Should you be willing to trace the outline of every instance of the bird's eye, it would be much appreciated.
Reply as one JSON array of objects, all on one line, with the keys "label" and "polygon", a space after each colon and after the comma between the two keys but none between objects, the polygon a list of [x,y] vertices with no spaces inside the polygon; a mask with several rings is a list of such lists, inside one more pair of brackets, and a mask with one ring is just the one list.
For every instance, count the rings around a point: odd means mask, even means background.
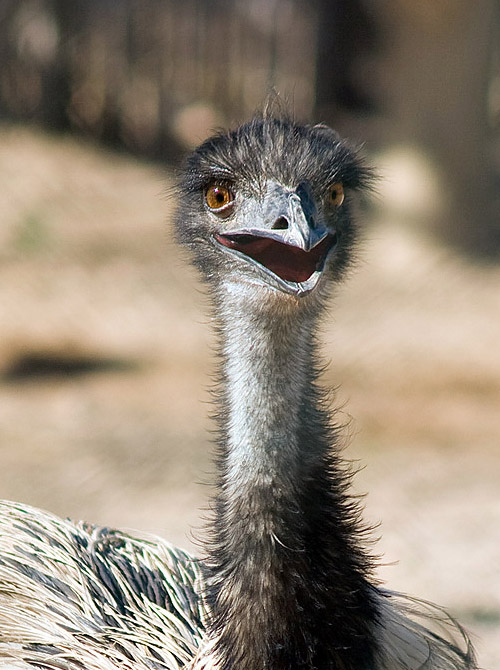
[{"label": "bird's eye", "polygon": [[234,199],[234,195],[227,186],[211,184],[205,192],[205,200],[209,209],[214,210],[227,211],[229,205],[233,203]]},{"label": "bird's eye", "polygon": [[340,207],[344,200],[344,189],[342,183],[333,183],[329,188],[329,200],[330,204],[336,207]]}]

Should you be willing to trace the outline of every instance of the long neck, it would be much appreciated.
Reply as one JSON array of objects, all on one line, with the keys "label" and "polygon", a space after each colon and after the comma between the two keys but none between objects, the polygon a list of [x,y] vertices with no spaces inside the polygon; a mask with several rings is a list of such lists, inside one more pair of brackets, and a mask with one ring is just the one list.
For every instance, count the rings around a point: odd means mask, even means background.
[{"label": "long neck", "polygon": [[228,670],[292,670],[296,668],[368,669],[373,649],[371,629],[374,613],[366,577],[369,562],[358,547],[356,510],[345,494],[346,478],[335,451],[330,450],[336,438],[324,406],[324,398],[316,385],[315,316],[297,301],[291,310],[290,300],[266,306],[265,301],[252,299],[249,288],[226,286],[218,311],[222,351],[221,384],[219,402],[219,483],[213,539],[209,557],[208,597],[213,617],[211,624],[218,667]]}]

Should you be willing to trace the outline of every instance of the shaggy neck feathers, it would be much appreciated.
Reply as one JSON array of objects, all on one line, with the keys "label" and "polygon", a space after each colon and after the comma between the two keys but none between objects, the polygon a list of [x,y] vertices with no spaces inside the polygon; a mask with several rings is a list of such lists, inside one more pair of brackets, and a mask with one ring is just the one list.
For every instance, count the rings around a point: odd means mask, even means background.
[{"label": "shaggy neck feathers", "polygon": [[346,477],[335,454],[330,452],[334,435],[316,383],[315,347],[314,336],[318,309],[310,310],[303,301],[286,299],[268,289],[258,289],[250,284],[225,284],[216,301],[222,352],[219,406],[219,486],[208,573],[208,600],[213,616],[211,628],[218,668],[243,670],[313,668],[351,670],[369,668],[373,652],[372,627],[374,616],[370,590],[365,578],[369,563],[358,547],[357,511],[345,494]]}]

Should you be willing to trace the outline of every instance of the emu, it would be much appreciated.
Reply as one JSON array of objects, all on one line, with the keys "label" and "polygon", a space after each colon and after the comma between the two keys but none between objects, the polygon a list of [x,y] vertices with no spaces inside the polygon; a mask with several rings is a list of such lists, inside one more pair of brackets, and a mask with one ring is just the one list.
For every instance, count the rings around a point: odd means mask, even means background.
[{"label": "emu", "polygon": [[190,251],[211,296],[219,344],[219,383],[216,390],[217,422],[217,490],[205,557],[197,559],[159,539],[135,537],[122,532],[64,520],[19,504],[4,502],[0,510],[0,667],[87,670],[181,670],[472,670],[477,667],[471,645],[461,627],[438,608],[382,589],[373,577],[374,561],[367,549],[359,504],[349,493],[350,473],[340,454],[341,430],[329,409],[328,395],[320,388],[316,332],[332,290],[351,264],[357,234],[351,205],[356,192],[370,187],[372,173],[360,156],[325,125],[310,126],[263,115],[234,130],[208,139],[190,155],[178,185],[177,237]]}]

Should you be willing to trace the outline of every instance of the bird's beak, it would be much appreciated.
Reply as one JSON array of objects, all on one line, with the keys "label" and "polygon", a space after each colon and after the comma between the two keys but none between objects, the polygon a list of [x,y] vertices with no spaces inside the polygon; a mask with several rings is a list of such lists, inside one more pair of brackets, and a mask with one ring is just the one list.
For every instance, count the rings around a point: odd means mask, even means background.
[{"label": "bird's beak", "polygon": [[301,184],[293,191],[274,183],[270,183],[261,202],[257,203],[247,212],[245,218],[249,225],[243,226],[237,230],[229,231],[225,234],[252,235],[269,238],[281,243],[309,252],[327,237],[329,231],[318,219],[318,213],[314,198],[307,184]]},{"label": "bird's beak", "polygon": [[[281,290],[302,295],[311,291],[317,284],[327,257],[337,241],[336,234],[318,222],[317,209],[311,193],[304,187],[299,186],[294,192],[277,184],[273,184],[268,187],[262,200],[253,202],[253,207],[246,212],[246,216],[241,218],[253,224],[222,233],[218,233],[214,236],[216,243],[258,267],[269,276]],[[254,225],[257,221],[262,225]]]},{"label": "bird's beak", "polygon": [[276,202],[272,203],[274,205],[269,213],[274,209],[274,220],[271,225],[272,236],[283,243],[298,247],[307,253],[326,237],[328,230],[323,226],[317,226],[316,206],[311,199],[303,200],[296,191],[285,195]]}]

